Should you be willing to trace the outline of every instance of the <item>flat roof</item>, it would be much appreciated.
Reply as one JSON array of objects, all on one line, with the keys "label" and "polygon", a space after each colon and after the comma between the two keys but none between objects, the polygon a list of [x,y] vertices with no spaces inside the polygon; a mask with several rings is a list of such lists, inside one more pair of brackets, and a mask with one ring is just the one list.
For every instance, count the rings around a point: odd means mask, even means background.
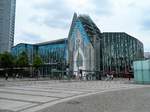
[{"label": "flat roof", "polygon": [[62,42],[67,41],[67,38],[62,38],[64,39],[60,39],[49,41],[43,42],[32,44],[24,43],[20,43],[12,47],[12,48],[20,45],[34,45],[32,46],[37,45],[44,45],[51,44],[55,44],[64,43]]},{"label": "flat roof", "polygon": [[36,45],[40,45],[53,44],[58,44],[62,42],[67,41],[67,38],[62,38],[64,39],[60,39],[49,41],[44,42],[33,44]]}]

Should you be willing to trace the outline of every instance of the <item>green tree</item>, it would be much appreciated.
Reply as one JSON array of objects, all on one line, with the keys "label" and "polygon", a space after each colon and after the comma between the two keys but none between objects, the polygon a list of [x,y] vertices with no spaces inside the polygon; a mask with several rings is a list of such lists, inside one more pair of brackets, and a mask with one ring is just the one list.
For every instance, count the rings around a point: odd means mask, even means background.
[{"label": "green tree", "polygon": [[38,80],[38,77],[40,74],[39,68],[41,64],[42,66],[43,63],[41,57],[39,55],[35,55],[34,60],[33,58],[33,63],[34,71],[36,75],[36,76]]},{"label": "green tree", "polygon": [[25,67],[29,65],[27,53],[23,51],[21,54],[20,53],[16,61],[16,65],[20,67]]},{"label": "green tree", "polygon": [[43,64],[41,57],[38,55],[36,55],[33,60],[33,67],[37,68],[41,65]]},{"label": "green tree", "polygon": [[12,55],[10,53],[6,52],[2,53],[4,54],[0,54],[0,63],[1,67],[5,67],[3,68],[9,67],[13,67],[14,63],[14,59]]}]

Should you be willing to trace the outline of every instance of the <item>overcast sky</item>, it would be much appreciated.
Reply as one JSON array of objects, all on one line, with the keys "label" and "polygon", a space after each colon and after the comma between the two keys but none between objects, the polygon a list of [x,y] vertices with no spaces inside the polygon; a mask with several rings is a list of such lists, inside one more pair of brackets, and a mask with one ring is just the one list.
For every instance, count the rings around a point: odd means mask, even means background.
[{"label": "overcast sky", "polygon": [[67,38],[72,18],[74,12],[77,12],[77,14],[88,14],[96,24],[102,32],[125,32],[137,38],[144,43],[145,52],[146,51],[150,51],[150,0],[15,0],[17,1],[16,12],[16,19],[15,40],[15,44],[22,43],[34,43],[47,41],[64,38]]}]

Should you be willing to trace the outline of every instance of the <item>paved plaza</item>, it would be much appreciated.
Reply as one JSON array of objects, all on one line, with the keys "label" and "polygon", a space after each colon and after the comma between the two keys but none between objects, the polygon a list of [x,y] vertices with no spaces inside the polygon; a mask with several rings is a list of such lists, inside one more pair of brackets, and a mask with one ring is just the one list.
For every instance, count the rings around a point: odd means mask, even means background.
[{"label": "paved plaza", "polygon": [[141,85],[131,84],[127,82],[129,81],[119,81],[121,80],[115,81],[56,81],[52,80],[42,81],[9,81],[1,80],[0,85],[0,112],[34,112],[39,111],[52,106],[56,104],[71,100],[77,98],[88,96],[109,91],[123,90],[125,89],[140,88],[146,87],[149,85]]}]

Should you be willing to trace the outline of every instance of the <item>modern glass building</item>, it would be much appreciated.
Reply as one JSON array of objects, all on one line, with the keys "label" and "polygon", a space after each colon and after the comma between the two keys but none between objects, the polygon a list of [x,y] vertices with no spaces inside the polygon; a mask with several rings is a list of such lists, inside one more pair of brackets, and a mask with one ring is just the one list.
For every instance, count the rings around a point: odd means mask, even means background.
[{"label": "modern glass building", "polygon": [[[63,65],[64,66],[66,66],[67,62],[66,64],[67,58],[67,39],[60,39],[58,40],[50,41],[41,43],[33,44],[28,44],[22,43],[17,45],[13,47],[12,47],[11,51],[14,56],[14,57],[18,57],[20,53],[25,52],[27,53],[29,61],[29,64],[32,65],[34,57],[37,55],[39,55],[41,58],[43,62],[43,66],[47,66],[43,68],[42,68],[42,72],[40,73],[46,74],[50,74],[51,70],[49,70],[54,68],[60,70],[64,69]],[[43,70],[44,68],[47,70]]]},{"label": "modern glass building", "polygon": [[0,53],[3,53],[5,51],[10,51],[12,46],[13,46],[14,42],[14,34],[15,18],[15,14],[16,0],[0,0]]},{"label": "modern glass building", "polygon": [[103,58],[102,56],[103,64],[103,71],[106,72],[112,72],[112,71],[119,75],[119,74],[124,73],[131,72],[133,67],[133,61],[138,60],[140,60],[144,58],[144,51],[142,42],[141,42],[137,39],[123,32],[105,32],[103,33],[102,34],[103,38],[102,40],[103,46],[102,50]]},{"label": "modern glass building", "polygon": [[[34,44],[19,44],[13,47],[12,49],[12,53],[16,56],[22,51],[26,51],[28,55],[30,63],[32,64],[34,56],[37,54],[41,57],[44,63],[44,65],[55,65],[55,68],[60,70],[64,70],[66,69],[66,65],[69,65],[69,69],[71,74],[78,75],[82,70],[83,76],[87,77],[90,74],[96,74],[95,76],[97,79],[100,75],[108,73],[112,73],[117,74],[119,77],[121,73],[123,74],[131,72],[133,67],[133,61],[143,59],[144,57],[144,51],[142,42],[141,42],[137,39],[123,32],[106,32],[102,33],[96,25],[89,16],[85,15],[79,15],[79,16],[75,13],[73,17],[72,23],[70,29],[69,34],[67,39],[60,39],[55,41],[51,41],[42,43]],[[51,68],[47,68],[48,73]]]}]

